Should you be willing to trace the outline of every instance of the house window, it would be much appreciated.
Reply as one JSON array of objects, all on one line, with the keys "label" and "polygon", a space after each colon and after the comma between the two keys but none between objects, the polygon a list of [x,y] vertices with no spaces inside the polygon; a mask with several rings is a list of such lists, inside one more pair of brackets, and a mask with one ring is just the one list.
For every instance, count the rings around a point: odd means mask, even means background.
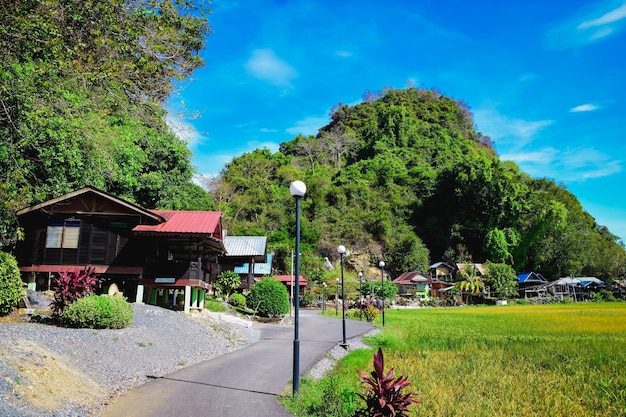
[{"label": "house window", "polygon": [[80,233],[80,221],[67,221],[65,222],[53,222],[48,225],[47,229],[46,248],[67,248],[74,249],[78,248]]}]

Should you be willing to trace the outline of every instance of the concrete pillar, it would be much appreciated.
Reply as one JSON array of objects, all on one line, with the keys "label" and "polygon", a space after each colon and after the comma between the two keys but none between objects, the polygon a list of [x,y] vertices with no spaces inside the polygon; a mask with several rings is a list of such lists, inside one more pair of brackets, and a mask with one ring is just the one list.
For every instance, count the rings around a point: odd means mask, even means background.
[{"label": "concrete pillar", "polygon": [[31,291],[36,291],[36,274],[35,272],[31,272],[29,276],[29,281],[27,284],[27,289]]},{"label": "concrete pillar", "polygon": [[135,302],[138,304],[143,304],[144,289],[144,285],[138,284],[137,287],[137,291],[136,298]]},{"label": "concrete pillar", "polygon": [[184,295],[184,313],[187,314],[190,312],[191,288],[192,290],[191,286],[185,286]]},{"label": "concrete pillar", "polygon": [[204,309],[205,299],[206,294],[206,290],[202,289],[200,289],[199,292],[199,301],[198,306],[200,309]]},{"label": "concrete pillar", "polygon": [[198,307],[198,293],[199,289],[195,287],[193,289],[192,287],[191,300],[191,307],[196,308]]},{"label": "concrete pillar", "polygon": [[158,291],[156,288],[151,287],[150,290],[150,295],[149,304],[154,305],[158,304],[157,303]]}]

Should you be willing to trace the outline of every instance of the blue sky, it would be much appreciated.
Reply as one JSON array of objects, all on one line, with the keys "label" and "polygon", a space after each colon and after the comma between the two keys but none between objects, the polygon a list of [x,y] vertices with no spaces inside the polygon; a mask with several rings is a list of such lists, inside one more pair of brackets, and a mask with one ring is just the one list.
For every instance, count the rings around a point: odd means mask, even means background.
[{"label": "blue sky", "polygon": [[408,83],[435,89],[469,104],[478,130],[491,137],[502,160],[513,160],[532,177],[547,177],[568,186],[589,213],[618,236],[626,239],[626,143],[623,139],[626,103],[626,1],[533,0],[508,2],[496,1],[381,1],[215,0],[210,18],[213,31],[202,54],[207,64],[175,94],[169,104],[174,127],[189,141],[199,173],[209,176],[217,174],[233,157],[263,146],[277,152],[279,144],[299,134],[314,134],[329,121],[329,111],[336,103],[359,104],[366,90],[378,91],[385,87],[404,88]]}]

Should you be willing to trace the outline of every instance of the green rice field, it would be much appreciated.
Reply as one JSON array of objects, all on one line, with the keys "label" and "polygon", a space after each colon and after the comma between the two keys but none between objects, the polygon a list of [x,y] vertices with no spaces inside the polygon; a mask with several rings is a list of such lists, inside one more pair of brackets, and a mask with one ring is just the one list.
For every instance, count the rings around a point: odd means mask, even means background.
[{"label": "green rice field", "polygon": [[305,378],[302,382],[299,398],[295,402],[288,398],[284,402],[297,416],[352,416],[360,400],[354,393],[362,391],[355,368],[370,372],[374,348],[381,346],[385,356],[386,368],[393,366],[397,375],[403,375],[413,383],[409,388],[421,403],[413,406],[409,416],[626,416],[626,303],[577,303],[569,304],[416,309],[412,310],[387,310],[384,331],[366,340],[372,347],[372,351],[358,350],[345,357],[324,380],[315,382]]}]

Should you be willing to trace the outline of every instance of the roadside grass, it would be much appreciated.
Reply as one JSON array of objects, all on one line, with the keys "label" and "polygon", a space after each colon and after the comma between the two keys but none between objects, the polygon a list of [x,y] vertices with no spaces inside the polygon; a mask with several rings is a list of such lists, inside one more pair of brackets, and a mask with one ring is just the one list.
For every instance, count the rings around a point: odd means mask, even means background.
[{"label": "roadside grass", "polygon": [[[365,340],[373,347],[382,346],[387,367],[394,367],[396,376],[404,376],[413,383],[408,389],[417,395],[420,404],[412,407],[411,416],[626,416],[626,303],[574,303],[574,304],[471,307],[444,309],[386,310],[386,326],[382,332]],[[285,405],[297,416],[352,416],[356,407],[348,400],[361,401],[355,394],[363,392],[354,368],[370,373],[373,349],[356,351],[347,356],[322,381],[302,380],[300,394],[296,400],[285,398]],[[335,406],[343,400],[347,405]]]},{"label": "roadside grass", "polygon": [[224,312],[228,310],[223,301],[218,299],[210,298],[207,297],[205,300],[205,304],[204,307],[210,311],[213,312]]}]

